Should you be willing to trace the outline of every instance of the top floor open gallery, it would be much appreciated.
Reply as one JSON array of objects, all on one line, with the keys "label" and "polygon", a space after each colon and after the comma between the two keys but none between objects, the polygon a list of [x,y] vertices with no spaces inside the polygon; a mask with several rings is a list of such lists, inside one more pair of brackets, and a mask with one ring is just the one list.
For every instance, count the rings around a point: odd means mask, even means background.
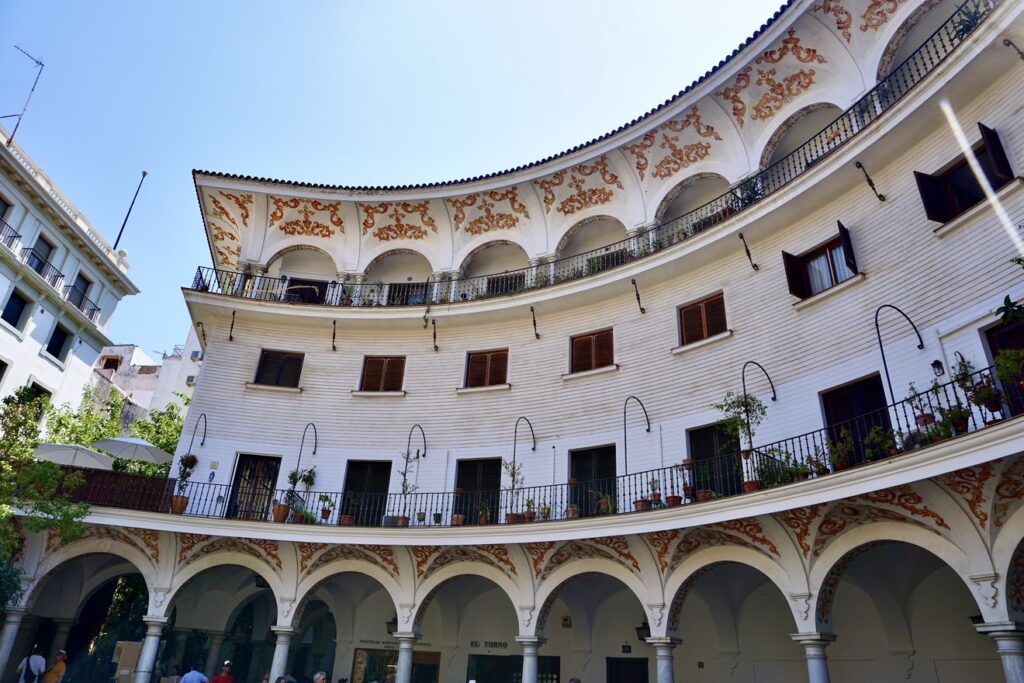
[{"label": "top floor open gallery", "polygon": [[203,363],[168,480],[89,470],[75,496],[92,506],[84,535],[72,543],[26,530],[19,558],[27,582],[0,635],[0,662],[8,676],[31,643],[85,658],[101,629],[96,610],[131,588],[136,607],[124,638],[141,643],[129,680],[148,683],[175,665],[232,661],[235,681],[327,671],[331,681],[421,683],[825,682],[1024,683],[1024,310],[1014,302],[1024,297],[1024,179],[1024,4],[1003,0],[792,0],[724,61],[656,109],[597,139],[525,166],[474,178],[402,187],[334,186],[196,170],[195,189],[213,266],[200,266],[182,291],[200,341]]}]

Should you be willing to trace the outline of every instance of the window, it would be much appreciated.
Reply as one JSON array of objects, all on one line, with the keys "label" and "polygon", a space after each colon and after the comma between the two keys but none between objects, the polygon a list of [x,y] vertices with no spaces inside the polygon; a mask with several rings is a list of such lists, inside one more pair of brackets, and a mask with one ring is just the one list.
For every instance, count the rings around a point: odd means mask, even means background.
[{"label": "window", "polygon": [[[941,223],[948,222],[984,199],[984,192],[965,158],[960,157],[944,170],[934,175],[918,172],[914,173],[927,217],[931,220]],[[1000,189],[1014,178],[1013,173],[997,132],[979,123],[981,135],[981,144],[974,148],[974,152],[987,179],[994,189]]]},{"label": "window", "polygon": [[59,360],[63,361],[66,355],[71,333],[59,324],[54,327],[54,329],[51,334],[46,347],[46,352],[51,356]]},{"label": "window", "polygon": [[297,388],[299,384],[304,354],[267,350],[262,350],[254,383],[256,384]]},{"label": "window", "polygon": [[365,358],[360,390],[370,392],[402,391],[405,361],[405,357],[389,357],[369,356]]},{"label": "window", "polygon": [[679,308],[681,345],[687,345],[727,331],[724,301],[724,296],[720,293],[701,301]]},{"label": "window", "polygon": [[120,357],[114,356],[109,357],[105,357],[103,361],[103,370],[112,370],[116,372],[119,368],[121,361]]},{"label": "window", "polygon": [[0,318],[16,329],[21,329],[25,310],[27,305],[27,300],[17,292],[13,290],[0,316]]},{"label": "window", "polygon": [[574,337],[571,340],[571,373],[581,372],[607,366],[614,364],[613,341],[613,331],[609,329]]},{"label": "window", "polygon": [[0,197],[0,219],[5,219],[7,213],[11,206],[3,197]]},{"label": "window", "polygon": [[485,352],[471,352],[468,356],[465,381],[465,388],[502,385],[507,383],[507,375],[508,353],[507,349]]},{"label": "window", "polygon": [[92,282],[81,273],[76,275],[75,281],[71,288],[68,292],[67,297],[68,301],[81,310],[85,310],[88,292]]},{"label": "window", "polygon": [[839,222],[839,236],[825,244],[801,256],[796,256],[783,252],[783,259],[790,292],[799,299],[805,299],[840,283],[854,276],[858,271],[849,231]]},{"label": "window", "polygon": [[0,361],[0,382],[5,375],[8,368],[8,363],[4,362],[5,361]]}]

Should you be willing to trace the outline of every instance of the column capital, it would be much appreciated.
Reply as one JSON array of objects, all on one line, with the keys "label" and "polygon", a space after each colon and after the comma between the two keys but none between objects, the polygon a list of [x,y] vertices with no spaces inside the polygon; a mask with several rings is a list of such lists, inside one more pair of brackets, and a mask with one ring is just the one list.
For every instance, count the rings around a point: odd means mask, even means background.
[{"label": "column capital", "polygon": [[392,637],[399,641],[400,645],[407,643],[412,644],[420,638],[420,634],[413,632],[397,632],[392,635]]},{"label": "column capital", "polygon": [[296,634],[296,629],[289,626],[274,625],[270,627],[270,630],[279,636],[290,636]]},{"label": "column capital", "polygon": [[1024,624],[1014,621],[1006,622],[988,622],[977,624],[975,626],[976,631],[981,634],[990,636],[1003,635],[1007,637],[1018,636],[1024,638]]},{"label": "column capital", "polygon": [[547,640],[545,637],[539,636],[526,636],[518,635],[514,637],[515,641],[524,646],[531,645],[539,646],[545,644]]},{"label": "column capital", "polygon": [[168,621],[168,617],[154,616],[146,616],[141,620],[148,626],[160,626],[161,628],[166,625]]},{"label": "column capital", "polygon": [[673,648],[682,642],[681,639],[672,637],[649,637],[644,641],[648,644],[657,647]]},{"label": "column capital", "polygon": [[830,644],[836,640],[836,635],[824,632],[802,632],[800,633],[789,634],[792,640],[804,646],[817,646],[824,647]]}]

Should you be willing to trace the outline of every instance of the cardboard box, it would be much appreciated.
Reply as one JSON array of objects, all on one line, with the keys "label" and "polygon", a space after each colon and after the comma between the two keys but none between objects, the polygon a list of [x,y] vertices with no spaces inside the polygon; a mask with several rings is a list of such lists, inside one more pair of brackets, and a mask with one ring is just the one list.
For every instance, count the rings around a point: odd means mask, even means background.
[{"label": "cardboard box", "polygon": [[141,650],[142,644],[140,641],[117,641],[112,658],[117,665],[118,670],[116,675],[122,675],[122,670],[127,670],[128,674],[135,670]]}]

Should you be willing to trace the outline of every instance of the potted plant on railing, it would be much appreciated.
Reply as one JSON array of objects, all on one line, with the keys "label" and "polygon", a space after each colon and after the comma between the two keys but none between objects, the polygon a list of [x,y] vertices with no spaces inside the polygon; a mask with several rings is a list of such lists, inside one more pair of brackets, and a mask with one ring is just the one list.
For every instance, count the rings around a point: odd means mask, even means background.
[{"label": "potted plant on railing", "polygon": [[590,490],[589,493],[595,498],[597,505],[597,510],[599,515],[607,515],[614,512],[614,499],[611,494],[595,490]]},{"label": "potted plant on railing", "polygon": [[[354,510],[358,510],[362,502],[362,495],[357,493],[346,493],[344,502],[343,509]],[[353,526],[355,523],[355,514],[340,513],[338,519],[338,526]]]},{"label": "potted plant on railing", "polygon": [[443,515],[441,512],[433,512],[432,515],[433,525],[440,525],[442,521]]},{"label": "potted plant on railing", "polygon": [[661,503],[661,493],[660,480],[656,478],[651,478],[648,483],[650,490],[649,499],[653,507]]},{"label": "potted plant on railing", "polygon": [[523,463],[515,461],[507,460],[502,459],[502,466],[511,481],[511,485],[509,493],[509,510],[506,511],[506,524],[513,524],[520,523],[522,519],[521,515],[518,511],[518,505],[519,497],[515,491],[524,485],[523,467]]},{"label": "potted plant on railing", "polygon": [[908,395],[906,399],[907,403],[911,406],[915,416],[915,422],[919,427],[924,428],[935,422],[935,416],[932,410],[933,398],[937,398],[934,389],[938,386],[933,384],[933,388],[925,391],[919,391],[912,381],[908,386]]},{"label": "potted plant on railing", "polygon": [[895,447],[895,441],[891,431],[880,425],[875,425],[869,431],[864,440],[864,449],[866,460],[870,461],[879,460],[891,454]]},{"label": "potted plant on railing", "polygon": [[536,501],[532,498],[528,498],[525,502],[526,511],[523,514],[524,521],[528,523],[536,520]]},{"label": "potted plant on railing", "polygon": [[995,368],[997,377],[1003,382],[1004,386],[1015,385],[1022,391],[1024,391],[1024,349],[1005,349],[998,352],[995,358]]},{"label": "potted plant on railing", "polygon": [[[999,411],[1001,407],[1002,396],[998,389],[996,389],[992,375],[989,373],[982,373],[973,383],[968,391],[968,397],[973,405],[984,408],[993,414]],[[994,419],[986,420],[986,424],[997,421]]]},{"label": "potted plant on railing", "polygon": [[[311,488],[315,485],[316,476],[315,467],[304,470],[296,469],[291,471],[288,476],[289,488],[285,496],[285,503],[291,512],[290,522],[300,524],[306,522],[306,518],[303,514],[305,501]],[[300,497],[296,490],[300,483],[303,487],[305,495]]]},{"label": "potted plant on railing", "polygon": [[957,403],[949,408],[939,407],[938,409],[941,416],[941,422],[950,426],[950,436],[953,436],[967,433],[969,428],[969,423],[972,413],[971,409],[957,401]]},{"label": "potted plant on railing", "polygon": [[747,444],[745,449],[741,447],[741,458],[750,459],[753,439],[756,429],[763,421],[766,415],[766,406],[757,396],[750,394],[745,394],[728,391],[721,402],[714,404],[713,408],[721,413],[724,418],[720,425],[729,437],[741,444],[745,436]]},{"label": "potted plant on railing", "polygon": [[172,495],[170,507],[173,514],[183,514],[188,505],[189,499],[185,494],[189,481],[198,462],[198,458],[193,454],[186,454],[179,459],[178,476],[176,488],[177,492],[176,495]]},{"label": "potted plant on railing", "polygon": [[477,509],[478,519],[478,525],[485,525],[489,524],[491,511],[489,506],[485,502],[480,502]]},{"label": "potted plant on railing", "polygon": [[328,520],[335,509],[335,503],[333,498],[329,495],[325,493],[321,493],[319,496],[319,501],[321,505],[320,515],[322,520]]},{"label": "potted plant on railing", "polygon": [[565,514],[566,519],[577,519],[579,516],[579,506],[575,503],[571,503],[566,507]]},{"label": "potted plant on railing", "polygon": [[832,466],[833,470],[837,472],[846,469],[850,464],[850,456],[852,455],[854,448],[853,440],[849,430],[844,428],[840,431],[838,439],[829,441],[829,461]]},{"label": "potted plant on railing", "polygon": [[816,477],[827,476],[830,472],[827,461],[820,446],[815,446],[814,453],[807,457],[807,464]]}]

